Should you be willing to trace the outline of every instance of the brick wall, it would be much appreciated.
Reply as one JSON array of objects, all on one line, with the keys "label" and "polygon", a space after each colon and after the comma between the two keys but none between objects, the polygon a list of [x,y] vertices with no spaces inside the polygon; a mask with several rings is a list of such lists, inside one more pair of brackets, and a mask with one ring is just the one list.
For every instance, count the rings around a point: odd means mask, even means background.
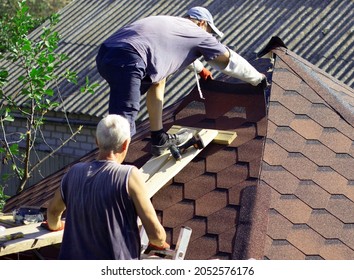
[{"label": "brick wall", "polygon": [[[96,124],[99,122],[100,118],[76,115],[71,115],[70,118],[72,124],[71,128],[74,132],[78,128],[80,124],[83,125],[81,132],[75,136],[74,140],[70,141],[57,152],[55,156],[49,159],[43,163],[38,171],[34,174],[29,183],[28,186],[32,185],[39,181],[43,178],[55,172],[70,163],[85,155],[96,148],[95,139],[95,134]],[[66,139],[72,134],[69,127],[62,116],[55,113],[51,113],[48,118],[40,133],[43,134],[45,140],[38,140],[36,144],[36,150],[41,158],[47,154],[53,149],[56,149]],[[7,132],[11,134],[9,139],[16,140],[19,136],[19,132],[22,133],[26,131],[26,123],[24,119],[16,118],[15,122],[7,123],[6,127]],[[15,193],[18,184],[17,180],[11,180],[6,183],[5,193],[11,195]],[[11,166],[0,164],[0,174],[11,173]],[[33,160],[35,160],[35,154],[33,154]]]}]

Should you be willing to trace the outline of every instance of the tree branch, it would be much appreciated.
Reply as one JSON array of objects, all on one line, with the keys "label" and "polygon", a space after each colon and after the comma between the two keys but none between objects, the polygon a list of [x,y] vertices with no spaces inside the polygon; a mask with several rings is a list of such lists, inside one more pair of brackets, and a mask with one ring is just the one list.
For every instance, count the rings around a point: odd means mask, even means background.
[{"label": "tree branch", "polygon": [[67,143],[72,140],[75,136],[81,132],[83,126],[81,125],[69,138],[62,142],[63,143],[47,155],[41,159],[30,169],[30,173],[32,173],[39,165],[50,157],[51,157],[63,147]]}]

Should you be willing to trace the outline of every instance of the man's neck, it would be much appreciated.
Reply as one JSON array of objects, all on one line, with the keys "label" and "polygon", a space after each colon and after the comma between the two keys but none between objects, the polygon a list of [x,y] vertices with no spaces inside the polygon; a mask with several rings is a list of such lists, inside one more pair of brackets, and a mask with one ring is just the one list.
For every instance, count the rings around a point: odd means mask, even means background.
[{"label": "man's neck", "polygon": [[99,151],[99,153],[97,157],[97,160],[101,160],[114,161],[120,164],[123,162],[123,156],[119,153],[107,152],[103,152]]}]

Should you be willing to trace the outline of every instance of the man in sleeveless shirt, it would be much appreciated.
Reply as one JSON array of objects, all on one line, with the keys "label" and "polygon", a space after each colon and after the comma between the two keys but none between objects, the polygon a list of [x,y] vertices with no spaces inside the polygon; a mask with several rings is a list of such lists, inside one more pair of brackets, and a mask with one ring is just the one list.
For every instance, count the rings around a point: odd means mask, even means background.
[{"label": "man in sleeveless shirt", "polygon": [[96,135],[96,140],[99,150],[97,159],[91,162],[82,162],[75,165],[64,175],[60,188],[56,192],[48,207],[47,214],[47,225],[50,230],[55,231],[63,228],[62,215],[66,209],[65,229],[58,259],[103,260],[115,259],[126,260],[140,258],[140,237],[137,222],[139,216],[149,238],[150,244],[157,248],[164,249],[170,247],[166,242],[166,233],[159,221],[147,193],[145,183],[139,170],[134,166],[122,164],[126,156],[130,142],[130,125],[124,117],[112,114],[102,119],[97,126]]},{"label": "man in sleeveless shirt", "polygon": [[162,115],[166,79],[169,75],[189,67],[193,62],[198,73],[205,78],[210,75],[198,58],[202,56],[214,68],[230,76],[238,78],[255,86],[261,83],[266,77],[260,73],[243,58],[233,51],[219,42],[211,33],[217,34],[220,38],[223,34],[214,25],[213,17],[205,7],[193,7],[187,13],[187,18],[159,15],[161,16],[152,16],[138,20],[118,30],[103,42],[96,58],[97,68],[100,74],[108,83],[110,87],[109,113],[124,115],[130,122],[132,136],[135,132],[135,120],[140,108],[140,96],[146,93],[146,104],[149,116],[151,135],[151,151],[153,155],[158,155],[164,152],[171,144],[182,145],[188,138],[188,133],[184,133],[169,135],[163,130]]}]

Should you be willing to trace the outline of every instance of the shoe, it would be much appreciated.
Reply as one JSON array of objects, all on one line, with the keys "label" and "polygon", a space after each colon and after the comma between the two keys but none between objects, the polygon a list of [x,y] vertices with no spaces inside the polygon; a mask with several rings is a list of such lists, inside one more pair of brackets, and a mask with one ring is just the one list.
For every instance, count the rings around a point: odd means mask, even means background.
[{"label": "shoe", "polygon": [[169,149],[171,145],[176,145],[177,147],[182,145],[186,142],[191,138],[192,138],[193,134],[190,130],[186,129],[182,129],[175,134],[168,134],[168,140],[162,145],[151,145],[151,154],[155,156],[158,156],[162,154]]}]

